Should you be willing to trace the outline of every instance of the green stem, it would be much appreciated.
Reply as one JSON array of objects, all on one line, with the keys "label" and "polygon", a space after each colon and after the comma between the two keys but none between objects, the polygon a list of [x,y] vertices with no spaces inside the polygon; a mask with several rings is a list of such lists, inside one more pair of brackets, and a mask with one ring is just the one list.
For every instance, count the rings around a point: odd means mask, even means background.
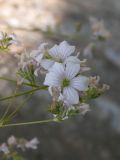
[{"label": "green stem", "polygon": [[[9,111],[11,105],[12,105],[12,103],[15,99],[11,99],[11,102],[8,104],[8,106],[4,114],[3,114],[2,118],[0,119],[1,122],[7,115]],[[17,91],[19,88],[17,85],[16,89],[14,94],[17,94]],[[13,101],[12,100],[13,100]]]},{"label": "green stem", "polygon": [[0,98],[0,101],[8,100],[9,99],[17,97],[28,94],[32,93],[39,90],[45,90],[49,87],[45,86],[39,86],[39,87],[28,91],[19,93],[20,94],[15,94],[11,96],[4,97]]},{"label": "green stem", "polygon": [[28,98],[24,100],[26,101],[22,101],[24,102],[16,108],[16,110],[11,113],[4,121],[4,122],[9,121],[15,117],[15,116],[18,112],[25,104],[32,96],[32,95],[31,93],[29,97],[26,97]]},{"label": "green stem", "polygon": [[[0,77],[1,80],[4,80],[9,81],[15,83],[17,83],[17,81],[6,77]],[[23,85],[25,85],[33,87],[41,87],[39,85],[29,84],[31,83],[22,82]]]},{"label": "green stem", "polygon": [[4,124],[0,127],[7,127],[20,126],[31,125],[35,124],[39,124],[51,122],[55,122],[55,120],[53,119],[47,119],[49,120],[36,121],[26,122],[20,123],[6,124],[4,126]]}]

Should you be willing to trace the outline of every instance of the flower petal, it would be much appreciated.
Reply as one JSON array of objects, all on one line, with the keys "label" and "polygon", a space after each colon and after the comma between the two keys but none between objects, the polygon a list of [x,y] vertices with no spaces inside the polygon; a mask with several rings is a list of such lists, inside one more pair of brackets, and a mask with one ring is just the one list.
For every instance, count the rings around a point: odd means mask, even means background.
[{"label": "flower petal", "polygon": [[49,54],[54,58],[57,59],[64,60],[69,56],[75,51],[75,46],[71,46],[65,41],[61,42],[59,45],[55,45],[49,50]]},{"label": "flower petal", "polygon": [[79,64],[80,66],[80,60],[75,56],[71,56],[69,57],[65,60],[65,64],[70,63],[75,64]]},{"label": "flower petal", "polygon": [[63,76],[65,73],[64,69],[64,65],[59,63],[55,62],[53,66],[51,67],[49,71],[52,72],[56,73],[55,74],[63,77]]},{"label": "flower petal", "polygon": [[71,86],[76,89],[80,91],[83,91],[87,90],[89,83],[89,78],[85,76],[79,75],[81,76],[76,77],[71,80]]},{"label": "flower petal", "polygon": [[57,45],[55,45],[48,51],[51,56],[55,59],[59,59],[60,58],[59,54],[60,54],[59,50],[59,46]]},{"label": "flower petal", "polygon": [[64,41],[60,43],[59,48],[60,55],[62,59],[65,59],[72,54],[75,50],[75,46],[71,46],[65,41]]},{"label": "flower petal", "polygon": [[45,79],[44,84],[50,86],[61,86],[61,81],[63,80],[64,76],[64,66],[62,64],[56,63],[51,67],[51,69],[49,71],[49,73],[47,73]]},{"label": "flower petal", "polygon": [[66,65],[66,72],[65,70],[66,78],[67,78],[71,80],[73,78],[79,73],[80,69],[80,65],[79,64],[75,64],[69,63]]},{"label": "flower petal", "polygon": [[67,101],[68,101],[69,104],[78,104],[79,102],[79,97],[78,93],[74,88],[70,87],[65,87],[67,88],[64,88],[63,92],[63,96],[65,96]]},{"label": "flower petal", "polygon": [[44,69],[48,70],[53,66],[54,62],[54,61],[48,59],[44,59],[41,61],[41,65]]},{"label": "flower petal", "polygon": [[55,73],[51,72],[49,73],[47,73],[44,81],[44,85],[51,86],[59,87],[61,84],[61,82],[59,76],[60,75],[56,76]]},{"label": "flower petal", "polygon": [[43,57],[43,53],[42,55],[41,51],[37,50],[33,50],[30,54],[30,58],[31,56],[36,62],[40,63]]}]

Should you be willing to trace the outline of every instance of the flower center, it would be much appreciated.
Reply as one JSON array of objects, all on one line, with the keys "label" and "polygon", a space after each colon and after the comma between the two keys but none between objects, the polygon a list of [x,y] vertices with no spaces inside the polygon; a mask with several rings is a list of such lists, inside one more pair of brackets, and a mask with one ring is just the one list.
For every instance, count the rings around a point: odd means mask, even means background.
[{"label": "flower center", "polygon": [[66,87],[68,87],[70,84],[70,80],[66,79],[64,79],[62,83],[63,88]]}]

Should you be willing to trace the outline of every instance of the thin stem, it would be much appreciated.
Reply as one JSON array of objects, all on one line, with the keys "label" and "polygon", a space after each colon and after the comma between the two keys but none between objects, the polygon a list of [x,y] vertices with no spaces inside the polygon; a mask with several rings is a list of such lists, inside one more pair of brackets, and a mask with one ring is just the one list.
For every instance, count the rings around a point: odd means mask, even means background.
[{"label": "thin stem", "polygon": [[[5,77],[0,77],[0,80],[4,80],[9,81],[15,83],[17,83],[17,80],[15,80]],[[35,85],[30,83],[22,82],[23,85],[25,85],[33,87],[41,87],[39,85]]]},{"label": "thin stem", "polygon": [[[7,108],[5,112],[0,120],[1,121],[7,116],[7,112],[8,113],[10,108],[12,104],[15,99],[11,99],[11,102],[9,103]],[[17,94],[17,90],[20,88],[17,86],[16,86],[15,94]],[[12,102],[12,100],[13,100],[13,101]]]},{"label": "thin stem", "polygon": [[47,119],[49,120],[36,121],[27,122],[19,123],[7,124],[0,126],[3,127],[7,127],[20,126],[31,125],[35,124],[39,124],[51,122],[55,122],[55,120],[53,119]]},{"label": "thin stem", "polygon": [[31,93],[29,97],[26,97],[28,98],[24,100],[26,101],[22,101],[24,102],[18,106],[15,111],[12,112],[7,118],[6,120],[5,118],[5,121],[9,121],[9,120],[13,119],[18,112],[25,104],[32,96],[32,95]]},{"label": "thin stem", "polygon": [[17,97],[28,94],[32,93],[39,90],[45,90],[49,87],[45,86],[39,86],[39,87],[28,91],[19,93],[20,94],[15,94],[11,96],[4,97],[0,98],[0,101],[8,100],[9,99]]}]

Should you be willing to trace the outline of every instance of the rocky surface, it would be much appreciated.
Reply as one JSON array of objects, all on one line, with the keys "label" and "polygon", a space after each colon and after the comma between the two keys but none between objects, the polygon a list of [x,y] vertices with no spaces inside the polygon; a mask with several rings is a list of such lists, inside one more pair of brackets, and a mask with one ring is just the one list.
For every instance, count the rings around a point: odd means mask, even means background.
[{"label": "rocky surface", "polygon": [[[77,117],[62,123],[52,123],[45,125],[0,129],[0,142],[3,142],[8,136],[12,134],[29,138],[37,136],[40,140],[39,150],[31,152],[31,156],[29,158],[29,152],[24,155],[31,160],[51,160],[55,159],[60,160],[80,160],[120,160],[120,154],[119,150],[120,146],[120,100],[119,96],[120,90],[120,85],[119,81],[120,77],[120,48],[119,43],[120,35],[119,28],[120,24],[119,20],[120,14],[120,0],[105,0],[107,1],[99,0],[60,0],[31,0],[27,1],[23,0],[18,1],[16,0],[0,0],[0,8],[1,12],[0,19],[0,29],[10,32],[15,32],[23,43],[25,48],[29,51],[36,48],[42,42],[49,42],[50,44],[57,43],[64,39],[68,40],[71,44],[75,44],[83,53],[83,47],[87,46],[91,39],[91,33],[89,19],[90,16],[94,16],[99,19],[103,19],[107,28],[109,29],[112,35],[111,39],[104,43],[102,42],[97,44],[96,48],[92,57],[87,57],[89,65],[92,67],[91,75],[100,75],[102,82],[108,83],[110,86],[110,90],[104,95],[91,103],[91,111],[84,117]],[[50,116],[46,113],[47,107],[50,101],[50,98],[47,92],[44,92],[43,95],[37,92],[30,101],[16,117],[16,121],[26,121],[38,119],[44,119]],[[13,56],[5,55],[0,56],[0,75],[14,76],[17,64],[18,63],[16,59],[13,60]],[[1,95],[8,94],[14,90],[14,86],[9,83],[1,81],[0,86],[0,91]],[[75,29],[76,22],[80,22],[82,26],[81,32],[76,34]],[[14,103],[18,105],[23,98]],[[5,104],[0,104],[2,110]]]}]

